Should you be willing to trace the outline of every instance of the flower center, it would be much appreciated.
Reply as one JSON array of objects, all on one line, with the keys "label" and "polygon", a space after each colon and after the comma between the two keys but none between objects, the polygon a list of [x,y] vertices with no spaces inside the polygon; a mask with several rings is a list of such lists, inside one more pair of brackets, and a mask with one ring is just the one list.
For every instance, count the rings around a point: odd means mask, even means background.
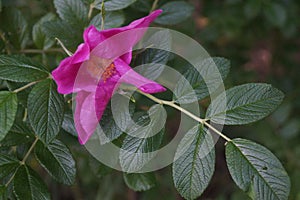
[{"label": "flower center", "polygon": [[106,59],[101,58],[97,56],[93,56],[91,55],[89,60],[87,61],[86,66],[87,64],[86,68],[90,75],[97,79],[101,78],[105,83],[106,81],[106,80],[115,74],[116,70],[115,71],[115,66],[112,60]]}]

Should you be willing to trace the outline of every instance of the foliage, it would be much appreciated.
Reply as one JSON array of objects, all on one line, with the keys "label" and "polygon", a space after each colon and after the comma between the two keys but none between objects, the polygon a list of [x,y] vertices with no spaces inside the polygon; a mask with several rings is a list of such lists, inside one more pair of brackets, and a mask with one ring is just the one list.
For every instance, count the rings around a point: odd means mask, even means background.
[{"label": "foliage", "polygon": [[[101,0],[57,0],[46,2],[28,0],[23,4],[18,1],[0,0],[0,180],[0,199],[65,199],[69,198],[102,199],[124,198],[126,190],[129,196],[134,191],[142,192],[141,199],[163,198],[166,191],[173,194],[166,198],[174,199],[178,192],[184,199],[195,199],[199,197],[218,199],[241,199],[246,194],[253,199],[296,199],[300,197],[298,189],[300,173],[296,170],[300,164],[295,158],[300,155],[300,150],[298,145],[300,127],[299,118],[296,114],[300,107],[299,92],[295,92],[300,83],[297,76],[299,60],[290,55],[298,55],[296,44],[289,46],[297,41],[299,25],[297,14],[300,9],[300,4],[295,1],[278,1],[274,2],[257,0],[245,2],[239,0],[213,1],[190,1],[108,0],[103,3]],[[51,77],[51,72],[66,55],[55,38],[59,39],[72,53],[82,41],[82,31],[90,25],[106,29],[119,27],[147,14],[150,10],[160,8],[165,12],[154,21],[157,25],[170,27],[185,33],[200,41],[213,53],[229,58],[232,62],[222,57],[215,57],[201,61],[196,70],[180,58],[163,51],[150,48],[142,52],[134,52],[132,67],[147,63],[157,63],[166,64],[181,72],[183,76],[178,82],[175,88],[172,101],[162,101],[156,97],[167,99],[171,96],[167,93],[149,97],[156,103],[152,108],[146,97],[140,94],[133,94],[130,109],[131,118],[140,126],[153,126],[161,119],[157,116],[169,116],[172,123],[168,124],[153,137],[134,125],[124,132],[117,126],[108,105],[100,123],[105,132],[103,143],[113,142],[121,147],[119,161],[124,173],[117,172],[93,159],[78,143],[76,130],[72,116],[72,96],[58,94],[56,84]],[[165,145],[173,136],[172,130],[177,127],[177,114],[171,109],[163,109],[168,106],[175,108],[179,104],[200,103],[202,116],[196,116],[200,123],[185,133],[177,148],[172,166],[160,171],[145,173],[135,173],[156,155],[145,156],[144,153],[154,152]],[[216,76],[210,71],[213,64],[217,67],[223,80],[231,87],[223,92],[219,92],[220,84],[215,84]],[[243,127],[225,127],[226,135],[211,127],[222,123],[226,125],[238,125],[251,124]],[[222,136],[226,141],[225,145],[214,145],[214,135]],[[162,71],[150,65],[148,75],[155,76]],[[219,174],[227,174],[227,178],[217,182]],[[270,58],[270,54],[274,55],[272,65],[265,60]],[[266,120],[258,121],[270,115],[280,105],[279,109]],[[217,97],[211,101],[208,96],[211,92]],[[227,99],[225,107],[221,107],[225,94]],[[191,90],[184,90],[186,84],[192,85]],[[274,87],[284,90],[287,96],[284,100],[284,93]],[[270,82],[276,87],[264,83],[260,81]],[[136,137],[131,134],[141,135],[147,138]],[[73,186],[65,189],[61,184]],[[59,190],[68,190],[66,197],[64,193]],[[229,74],[230,64],[234,70]],[[119,93],[124,98],[129,98],[123,93]],[[264,55],[256,55],[256,50]],[[273,153],[261,144],[272,149]],[[165,41],[168,46],[170,41]],[[238,188],[246,193],[241,193]]]}]

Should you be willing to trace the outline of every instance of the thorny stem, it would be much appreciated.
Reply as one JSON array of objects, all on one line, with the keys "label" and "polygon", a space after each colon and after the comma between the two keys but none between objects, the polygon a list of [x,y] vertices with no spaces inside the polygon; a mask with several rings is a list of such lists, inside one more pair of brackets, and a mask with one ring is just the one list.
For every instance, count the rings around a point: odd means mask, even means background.
[{"label": "thorny stem", "polygon": [[156,9],[157,5],[159,0],[154,0],[154,1],[152,5],[152,9],[151,7],[150,13]]},{"label": "thorny stem", "polygon": [[167,105],[176,109],[183,113],[184,113],[193,119],[206,126],[220,136],[228,142],[232,140],[221,132],[219,131],[207,122],[207,119],[202,119],[196,116],[190,112],[179,106],[172,101],[166,101],[159,99],[154,96],[150,94],[148,94],[138,90],[139,93],[147,97],[155,102],[156,102],[163,105]]},{"label": "thorny stem", "polygon": [[[29,156],[34,148],[39,139],[36,137],[36,138],[32,144],[28,151],[22,160],[21,162],[20,160],[20,165],[24,165]],[[13,180],[17,171],[18,170],[16,170],[13,175],[12,175],[8,181],[5,185],[5,187],[8,187],[9,185]]]}]

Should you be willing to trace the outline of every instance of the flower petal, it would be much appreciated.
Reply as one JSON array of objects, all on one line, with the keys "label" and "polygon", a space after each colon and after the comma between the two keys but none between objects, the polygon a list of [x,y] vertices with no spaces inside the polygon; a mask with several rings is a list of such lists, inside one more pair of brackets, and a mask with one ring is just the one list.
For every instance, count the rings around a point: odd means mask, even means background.
[{"label": "flower petal", "polygon": [[156,10],[149,15],[143,18],[134,21],[127,26],[119,28],[115,28],[101,31],[98,31],[94,26],[90,26],[89,28],[85,30],[84,35],[84,40],[89,46],[92,51],[92,55],[107,59],[115,59],[121,57],[125,62],[129,64],[131,60],[131,52],[133,47],[142,37],[147,29],[146,29],[150,24],[162,11],[160,10]]},{"label": "flower petal", "polygon": [[143,92],[148,93],[154,93],[163,92],[167,90],[164,87],[157,83],[142,76],[136,72],[128,65],[122,60],[120,59],[118,59],[114,61],[114,62],[116,69],[121,77],[119,82],[123,82],[131,84],[135,86]]},{"label": "flower petal", "polygon": [[82,45],[79,45],[75,53],[71,56],[64,59],[60,64],[52,73],[52,75],[58,86],[58,92],[64,94],[68,94],[73,92],[74,90],[74,83],[76,78],[82,62],[89,59],[90,50],[88,45],[84,44],[80,44]]},{"label": "flower petal", "polygon": [[77,131],[80,144],[85,144],[95,131],[101,119],[107,105],[113,93],[116,83],[112,84],[107,84],[102,81],[98,85],[96,93],[78,92],[76,99],[75,122],[75,126]]},{"label": "flower petal", "polygon": [[[80,144],[84,144],[88,139],[89,137],[89,133],[86,132],[84,128],[85,125],[83,120],[82,119],[81,121],[82,113],[86,113],[86,108],[83,107],[85,100],[86,102],[88,98],[91,93],[86,92],[82,91],[83,92],[78,92],[76,98],[76,107],[75,111],[74,120],[75,126],[78,133],[78,139],[80,143]],[[89,115],[86,115],[85,119],[90,118],[94,119],[94,117]],[[83,124],[82,122],[83,121]]]}]

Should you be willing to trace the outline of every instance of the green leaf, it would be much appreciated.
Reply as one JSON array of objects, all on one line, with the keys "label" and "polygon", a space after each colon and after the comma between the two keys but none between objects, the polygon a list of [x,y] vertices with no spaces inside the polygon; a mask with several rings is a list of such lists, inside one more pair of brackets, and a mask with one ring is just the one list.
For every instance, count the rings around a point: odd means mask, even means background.
[{"label": "green leaf", "polygon": [[169,2],[163,5],[160,9],[164,10],[163,11],[163,13],[157,17],[158,18],[154,21],[157,23],[165,25],[172,25],[177,24],[184,21],[185,20],[189,17],[190,17],[193,11],[193,6],[183,1],[172,1],[174,2]]},{"label": "green leaf", "polygon": [[214,172],[215,164],[215,156],[214,143],[213,139],[208,130],[203,127],[203,125],[197,125],[186,133],[184,137],[179,144],[175,156],[175,161],[173,164],[173,180],[176,188],[181,195],[186,199],[195,199],[201,195],[208,185],[211,179]]},{"label": "green leaf", "polygon": [[60,39],[65,46],[70,49],[75,51],[78,45],[82,40],[82,32],[84,31],[78,28],[73,28],[71,25],[64,21],[56,20],[52,20],[54,21],[50,21],[43,23],[42,28],[43,32],[49,37],[52,38],[56,38]]},{"label": "green leaf", "polygon": [[18,160],[14,159],[13,159],[11,155],[8,155],[0,154],[0,179],[2,179],[12,173],[16,171],[19,166],[20,165]]},{"label": "green leaf", "polygon": [[14,178],[13,183],[13,187],[14,193],[17,199],[20,200],[26,199],[27,200],[50,200],[50,194],[49,194],[46,186],[38,175],[32,170],[23,164],[18,170]]},{"label": "green leaf", "polygon": [[72,26],[80,27],[84,27],[86,25],[88,18],[87,20],[88,14],[88,10],[85,5],[81,0],[54,0],[54,5],[59,16],[62,20],[66,22]]},{"label": "green leaf", "polygon": [[35,85],[35,86],[30,93],[28,99],[28,117],[31,125],[33,129],[40,139],[46,143],[49,143],[55,138],[59,131],[63,121],[64,111],[64,99],[62,95],[57,93],[57,87],[53,80],[47,79],[43,81]]},{"label": "green leaf", "polygon": [[104,144],[112,141],[122,135],[123,131],[119,128],[115,121],[114,117],[111,110],[111,106],[110,104],[106,107],[105,112],[104,112],[100,122],[101,128],[103,131],[103,133],[102,134],[98,134],[100,139],[101,144]]},{"label": "green leaf", "polygon": [[111,173],[113,170],[113,169],[105,165],[97,160],[92,156],[89,156],[89,166],[90,168],[97,177],[98,178],[102,178],[107,175]]},{"label": "green leaf", "polygon": [[75,162],[70,151],[69,150],[63,143],[58,140],[54,140],[53,142],[48,145],[44,145],[43,143],[39,141],[36,145],[35,149],[35,153],[36,157],[39,162],[48,173],[56,180],[61,183],[69,185],[73,184],[75,180],[76,172]]},{"label": "green leaf", "polygon": [[[119,126],[116,122],[125,122],[129,119],[131,119],[131,116],[134,112],[135,107],[133,103],[129,103],[129,107],[128,104],[127,97],[124,96],[119,94],[115,94],[113,97],[115,106],[113,108],[109,103],[105,110],[102,117],[100,122],[101,128],[100,130],[96,130],[101,144],[105,144],[112,141],[116,139],[123,134],[122,128],[124,131],[126,127],[121,127],[124,125],[123,124]],[[113,115],[112,109],[115,109],[114,113]]]},{"label": "green leaf", "polygon": [[20,11],[14,8],[5,8],[1,14],[0,17],[2,19],[10,19],[8,20],[2,20],[0,24],[0,28],[1,28],[7,33],[7,37],[9,41],[13,44],[14,47],[18,49],[24,49],[29,40],[29,33],[28,24],[25,17],[23,15]]},{"label": "green leaf", "polygon": [[18,105],[17,101],[17,97],[15,93],[13,93],[6,91],[0,91],[0,141],[4,138],[11,128],[14,122],[17,110]]},{"label": "green leaf", "polygon": [[135,191],[145,191],[150,189],[156,185],[156,181],[154,173],[143,173],[133,174],[123,173],[125,182],[128,187]]},{"label": "green leaf", "polygon": [[[105,10],[106,11],[111,11],[120,10],[125,8],[134,3],[137,0],[106,0],[104,4]],[[101,8],[102,0],[95,0],[95,7],[96,9],[100,9],[101,11]]]},{"label": "green leaf", "polygon": [[[27,99],[30,92],[32,88],[32,86],[29,87],[21,91],[17,92],[17,95],[18,103],[23,106],[18,108],[22,109],[27,107]],[[28,84],[28,82],[20,82],[6,81],[7,88],[12,92],[17,89],[21,88]]]},{"label": "green leaf", "polygon": [[169,31],[165,30],[161,31],[159,31],[152,35],[147,41],[143,41],[143,46],[148,48],[142,49],[142,52],[138,53],[137,54],[133,65],[138,67],[134,69],[139,73],[148,78],[154,80],[158,78],[164,70],[165,64],[168,62],[171,48],[172,39]]},{"label": "green leaf", "polygon": [[149,13],[150,9],[151,11],[152,5],[153,2],[152,2],[148,0],[137,0],[136,2],[131,5],[131,7],[135,10],[141,11],[142,12]]},{"label": "green leaf", "polygon": [[[228,125],[235,125],[246,124],[257,121],[265,117],[275,110],[282,101],[284,95],[282,92],[268,84],[258,83],[250,83],[234,87],[222,93],[217,97],[213,100],[207,111],[206,118],[210,120],[215,123],[224,123]],[[225,106],[223,102],[227,99],[227,104],[226,102]]]},{"label": "green leaf", "polygon": [[197,69],[193,68],[189,68],[183,75],[176,85],[174,92],[173,100],[179,103],[183,103],[185,104],[195,102],[195,101],[204,99],[212,93],[224,82],[221,81],[226,79],[230,69],[230,61],[224,58],[218,57],[211,57],[213,58],[208,58],[200,62],[196,67]]},{"label": "green leaf", "polygon": [[1,146],[15,146],[28,143],[33,141],[34,139],[33,131],[26,125],[22,122],[17,122],[19,123],[15,123],[4,139],[1,142]]},{"label": "green leaf", "polygon": [[237,138],[227,143],[226,148],[226,159],[228,168],[231,175],[236,184],[244,191],[253,199],[276,200],[283,200],[288,199],[290,188],[290,181],[288,175],[280,162],[269,150],[262,146],[251,141],[244,139]]},{"label": "green leaf", "polygon": [[38,48],[40,49],[44,49],[44,50],[48,49],[52,46],[53,46],[55,42],[56,41],[51,38],[47,36],[46,35],[42,30],[42,24],[48,21],[55,19],[55,15],[51,13],[49,13],[43,17],[33,26],[32,35],[33,41]]},{"label": "green leaf", "polygon": [[47,78],[49,74],[45,69],[44,67],[39,64],[33,62],[28,58],[21,56],[0,55],[0,79],[17,82],[32,82]]},{"label": "green leaf", "polygon": [[[162,105],[154,105],[148,112],[150,116],[144,114],[140,117],[137,113],[133,118],[137,118],[137,122],[127,127],[130,127],[126,132],[128,135],[124,138],[119,157],[121,166],[123,170],[129,173],[133,173],[137,172],[143,168],[150,160],[154,158],[157,153],[156,151],[159,149],[162,142],[164,131],[164,127],[166,116],[166,112]],[[152,119],[150,121],[149,117]]]},{"label": "green leaf", "polygon": [[[114,11],[112,12],[106,12],[105,15],[104,25],[104,29],[107,29],[119,27],[125,22],[125,17],[123,12],[121,11]],[[98,14],[91,20],[90,25],[93,25],[100,30],[102,22],[101,17],[102,19],[101,14],[102,13]]]},{"label": "green leaf", "polygon": [[77,131],[74,123],[73,115],[71,114],[66,114],[65,113],[64,118],[62,125],[62,128],[67,132],[76,137],[78,137]]}]

